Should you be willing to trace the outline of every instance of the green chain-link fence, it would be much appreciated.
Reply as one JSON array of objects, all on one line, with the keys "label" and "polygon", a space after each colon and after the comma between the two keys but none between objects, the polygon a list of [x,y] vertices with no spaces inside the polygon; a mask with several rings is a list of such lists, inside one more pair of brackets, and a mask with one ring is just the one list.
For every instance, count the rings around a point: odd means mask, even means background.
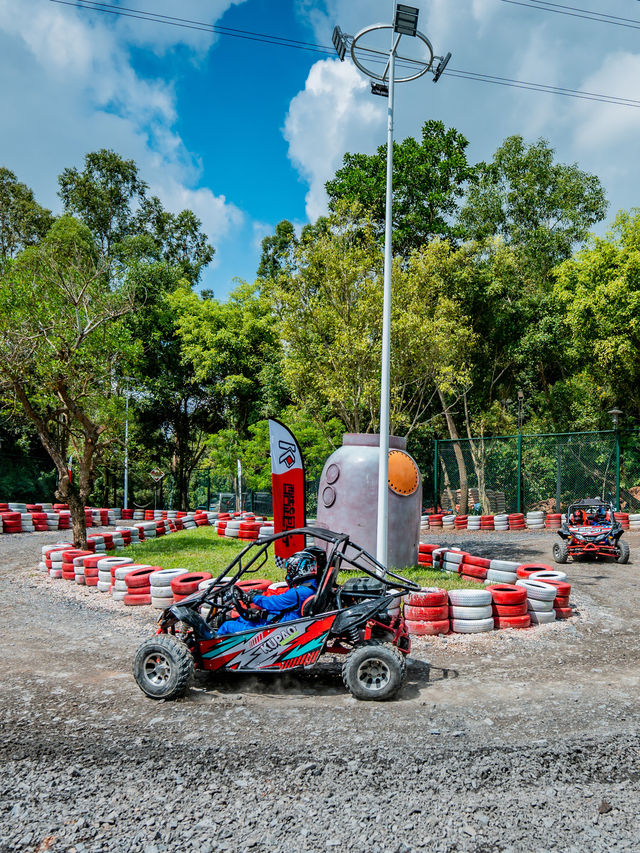
[{"label": "green chain-link fence", "polygon": [[436,474],[433,493],[436,504],[445,509],[459,510],[465,480],[468,488],[468,508],[490,513],[527,511],[534,509],[562,512],[570,502],[583,497],[598,497],[610,500],[619,508],[635,512],[640,510],[640,430],[630,430],[534,435],[527,434],[508,436],[454,440],[439,440],[435,442],[434,463]]}]

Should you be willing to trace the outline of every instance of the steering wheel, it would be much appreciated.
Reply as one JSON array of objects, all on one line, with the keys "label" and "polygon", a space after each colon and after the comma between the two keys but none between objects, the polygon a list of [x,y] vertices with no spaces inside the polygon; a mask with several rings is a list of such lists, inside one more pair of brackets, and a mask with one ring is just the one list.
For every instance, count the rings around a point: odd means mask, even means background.
[{"label": "steering wheel", "polygon": [[234,607],[240,615],[246,618],[253,609],[245,602],[242,589],[234,585],[231,589],[231,596]]}]

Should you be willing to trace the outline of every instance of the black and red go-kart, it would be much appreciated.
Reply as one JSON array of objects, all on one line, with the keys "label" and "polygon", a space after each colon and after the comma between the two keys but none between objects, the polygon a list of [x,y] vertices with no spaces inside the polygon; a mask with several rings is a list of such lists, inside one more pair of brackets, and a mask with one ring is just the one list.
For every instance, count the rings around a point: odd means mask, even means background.
[{"label": "black and red go-kart", "polygon": [[619,563],[628,563],[630,552],[628,543],[622,539],[623,529],[621,525],[615,518],[614,507],[609,503],[596,499],[583,499],[569,506],[567,510],[567,520],[558,532],[562,541],[554,543],[553,554],[555,561],[559,563],[566,563],[570,557],[577,559],[605,557],[615,558]]},{"label": "black and red go-kart", "polygon": [[[347,535],[323,529],[305,527],[277,534],[248,545],[207,588],[167,608],[160,617],[158,633],[145,641],[136,652],[133,668],[136,681],[146,696],[157,699],[173,699],[185,693],[195,669],[212,672],[273,673],[313,668],[324,653],[346,655],[341,671],[345,685],[356,698],[364,700],[386,700],[395,696],[404,683],[406,675],[406,656],[410,650],[410,638],[400,607],[402,595],[419,589],[418,585],[386,569],[375,558],[351,541]],[[245,618],[251,616],[251,608],[243,599],[242,586],[238,585],[242,576],[259,571],[269,560],[269,549],[277,539],[297,533],[312,539],[327,552],[327,565],[318,578],[317,592],[303,603],[301,619],[271,624],[217,637],[216,630],[234,609]],[[338,575],[341,569],[363,573],[338,584]]]}]

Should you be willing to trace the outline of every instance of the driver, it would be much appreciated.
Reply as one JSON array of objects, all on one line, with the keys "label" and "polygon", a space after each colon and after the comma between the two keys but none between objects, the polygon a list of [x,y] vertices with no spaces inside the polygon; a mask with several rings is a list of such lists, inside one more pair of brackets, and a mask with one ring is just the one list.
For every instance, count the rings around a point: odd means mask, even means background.
[{"label": "driver", "polygon": [[265,626],[272,623],[289,621],[300,618],[303,603],[317,591],[318,577],[326,565],[326,556],[324,551],[317,547],[310,547],[295,554],[288,558],[285,564],[286,572],[285,580],[290,588],[280,595],[268,596],[255,592],[242,593],[241,597],[245,604],[253,604],[255,615],[251,620],[242,617],[225,621],[217,630],[217,636],[235,633],[247,629]]}]

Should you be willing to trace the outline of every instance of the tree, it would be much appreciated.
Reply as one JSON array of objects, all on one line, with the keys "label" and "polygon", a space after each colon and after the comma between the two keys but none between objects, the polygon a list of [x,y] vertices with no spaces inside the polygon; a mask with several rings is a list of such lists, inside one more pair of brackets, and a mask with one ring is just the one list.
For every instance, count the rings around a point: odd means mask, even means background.
[{"label": "tree", "polygon": [[560,266],[556,271],[554,294],[564,314],[565,322],[570,331],[571,351],[575,375],[583,377],[583,388],[588,388],[589,399],[599,402],[602,417],[609,406],[618,405],[629,415],[640,417],[640,209],[628,213],[620,212],[610,233],[604,238],[592,237],[586,248]]},{"label": "tree", "polygon": [[478,165],[478,180],[470,186],[459,220],[472,239],[482,240],[488,237],[501,236],[507,244],[519,249],[527,265],[537,277],[547,281],[552,267],[570,256],[574,247],[584,241],[591,226],[604,218],[607,208],[604,190],[598,178],[579,169],[576,164],[568,165],[555,162],[555,152],[544,138],[533,144],[526,144],[522,137],[515,135],[507,138],[496,152],[491,163]]},{"label": "tree", "polygon": [[[457,240],[464,232],[454,221],[459,199],[464,195],[467,184],[475,179],[475,169],[468,164],[466,154],[468,142],[462,134],[438,121],[428,121],[423,125],[421,142],[409,137],[400,143],[394,143],[393,184],[393,250],[404,257],[436,236]],[[383,238],[385,218],[386,166],[386,146],[380,146],[374,155],[345,153],[342,168],[337,171],[335,177],[326,183],[330,209],[336,211],[339,200],[356,201],[369,214],[379,240]]]},{"label": "tree", "polygon": [[114,151],[105,149],[86,155],[83,169],[66,169],[60,177],[60,194],[66,209],[77,214],[93,233],[107,259],[118,259],[133,236],[139,241],[146,237],[146,250],[164,264],[165,275],[148,292],[143,306],[127,318],[127,326],[142,348],[139,364],[139,391],[137,398],[142,436],[148,454],[156,464],[169,464],[176,484],[176,504],[187,509],[189,478],[204,453],[204,429],[220,427],[220,421],[211,414],[208,396],[184,364],[176,331],[176,316],[166,297],[180,285],[189,287],[197,283],[203,268],[213,259],[214,251],[201,229],[201,223],[191,210],[184,210],[175,214],[165,210],[157,196],[147,196],[147,186],[140,176],[135,161],[124,159]]},{"label": "tree", "polygon": [[[75,545],[83,545],[86,540],[84,509],[92,488],[96,464],[107,445],[115,440],[113,429],[118,422],[117,400],[112,393],[113,377],[130,366],[135,357],[135,346],[123,320],[159,273],[156,263],[131,253],[129,265],[113,264],[109,270],[89,229],[69,215],[59,218],[40,244],[26,249],[7,265],[0,276],[0,380],[5,408],[30,420],[59,472],[58,498],[70,504]],[[77,476],[69,478],[66,456],[71,448],[75,457]]]},{"label": "tree", "polygon": [[0,166],[0,263],[15,256],[24,248],[37,244],[44,236],[52,225],[54,219],[51,212],[37,203],[31,189],[17,180],[15,174],[6,168]]},{"label": "tree", "polygon": [[203,299],[186,287],[176,290],[170,299],[182,352],[183,363],[196,381],[207,387],[213,405],[220,413],[223,424],[245,437],[250,424],[270,413],[269,402],[274,403],[283,393],[278,374],[274,367],[279,364],[280,348],[270,304],[261,294],[256,286],[243,283],[231,293],[226,304],[212,299]]},{"label": "tree", "polygon": [[[297,245],[293,265],[264,286],[265,293],[272,300],[283,345],[283,374],[295,402],[320,424],[332,416],[339,418],[349,432],[375,432],[379,423],[382,296],[381,258],[374,227],[357,206],[343,203],[329,219],[329,228]],[[411,256],[406,266],[397,261],[393,270],[391,377],[391,421],[394,431],[407,436],[432,416],[433,403],[439,389],[446,392],[458,386],[465,374],[465,353],[470,345],[469,325],[456,303],[436,281],[434,258],[451,250],[447,242],[434,241],[433,246]]]}]

